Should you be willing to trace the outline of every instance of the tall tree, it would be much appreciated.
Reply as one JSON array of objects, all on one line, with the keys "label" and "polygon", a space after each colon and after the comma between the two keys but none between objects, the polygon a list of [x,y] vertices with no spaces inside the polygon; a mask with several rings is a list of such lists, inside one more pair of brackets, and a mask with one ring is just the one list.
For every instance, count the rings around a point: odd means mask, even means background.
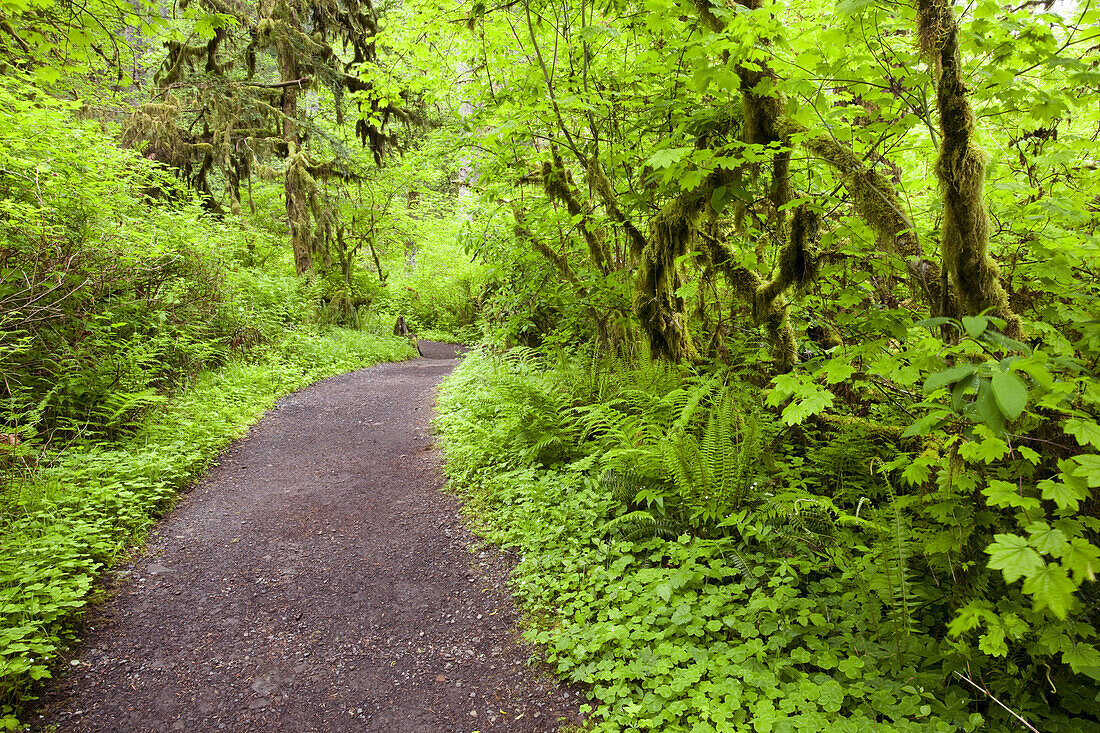
[{"label": "tall tree", "polygon": [[130,119],[123,138],[127,144],[144,147],[146,155],[174,167],[202,195],[209,209],[221,212],[224,208],[210,182],[212,171],[221,174],[230,211],[240,213],[242,184],[256,172],[270,176],[276,173],[264,163],[271,157],[282,159],[287,214],[297,272],[305,274],[334,231],[333,212],[318,184],[318,179],[352,176],[351,155],[339,136],[317,122],[305,106],[330,108],[334,127],[343,126],[346,102],[356,107],[355,133],[378,164],[397,136],[385,131],[391,119],[412,120],[404,95],[382,82],[376,43],[379,17],[370,0],[327,0],[319,3],[300,0],[262,0],[253,7],[237,0],[187,0],[179,5],[193,19],[184,32],[167,37],[165,61],[157,75],[153,98]]}]

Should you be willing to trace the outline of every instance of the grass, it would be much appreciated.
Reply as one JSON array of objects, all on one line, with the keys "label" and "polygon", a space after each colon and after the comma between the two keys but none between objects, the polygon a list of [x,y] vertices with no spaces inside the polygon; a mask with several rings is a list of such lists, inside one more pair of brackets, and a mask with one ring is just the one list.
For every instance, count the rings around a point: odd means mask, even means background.
[{"label": "grass", "polygon": [[416,356],[405,339],[333,328],[323,332],[291,331],[276,343],[238,358],[219,369],[200,374],[170,402],[148,415],[129,437],[109,445],[80,444],[40,457],[38,464],[10,482],[0,499],[0,729],[18,730],[17,712],[35,682],[50,676],[51,665],[61,651],[75,640],[75,624],[82,610],[97,597],[96,580],[142,538],[156,519],[172,506],[180,490],[202,473],[224,447],[245,433],[280,397],[327,377],[385,361],[396,361]]}]

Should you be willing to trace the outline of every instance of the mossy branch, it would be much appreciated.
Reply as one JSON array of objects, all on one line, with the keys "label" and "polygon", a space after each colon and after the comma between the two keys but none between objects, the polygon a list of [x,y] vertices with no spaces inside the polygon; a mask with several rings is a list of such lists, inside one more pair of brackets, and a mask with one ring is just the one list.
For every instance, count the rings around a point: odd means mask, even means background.
[{"label": "mossy branch", "polygon": [[565,256],[555,251],[539,238],[534,235],[524,224],[524,213],[518,208],[513,208],[513,214],[516,222],[513,230],[517,239],[528,242],[534,250],[547,259],[570,284],[580,287],[580,280]]},{"label": "mossy branch", "polygon": [[756,273],[737,264],[729,247],[717,238],[709,237],[703,239],[714,265],[724,274],[737,296],[752,308],[754,322],[765,327],[768,333],[776,372],[783,373],[793,368],[797,357],[795,334],[789,319],[789,306],[784,294],[792,285],[802,289],[816,278],[818,270],[818,258],[814,246],[819,226],[819,216],[806,205],[798,207],[792,222],[790,237],[781,254],[778,274],[767,282]]},{"label": "mossy branch", "polygon": [[621,210],[609,180],[597,157],[593,156],[585,159],[584,164],[588,183],[597,194],[609,217],[626,232],[629,241],[631,254],[636,258],[640,257],[646,245],[646,237]]},{"label": "mossy branch", "polygon": [[551,147],[552,159],[543,164],[542,181],[544,190],[550,199],[560,201],[566,208],[569,213],[577,222],[577,227],[586,243],[591,259],[603,275],[610,274],[610,255],[606,243],[598,233],[593,231],[588,225],[589,210],[581,204],[570,174],[566,169],[558,149],[556,145]]},{"label": "mossy branch", "polygon": [[641,254],[638,273],[635,282],[634,309],[649,339],[651,355],[655,358],[676,362],[695,359],[698,355],[690,335],[683,299],[676,294],[682,284],[676,260],[686,252],[693,237],[695,220],[703,206],[701,197],[682,194],[664,206],[651,222],[646,245]]}]

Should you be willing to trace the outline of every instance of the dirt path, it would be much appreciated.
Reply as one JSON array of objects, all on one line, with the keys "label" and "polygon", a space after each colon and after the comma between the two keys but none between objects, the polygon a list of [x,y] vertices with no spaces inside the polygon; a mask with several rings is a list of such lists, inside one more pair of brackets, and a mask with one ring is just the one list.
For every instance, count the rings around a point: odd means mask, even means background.
[{"label": "dirt path", "polygon": [[514,642],[516,614],[503,588],[506,563],[496,551],[469,552],[472,539],[457,516],[457,502],[441,493],[440,459],[429,438],[433,388],[455,365],[452,346],[422,342],[427,359],[381,366],[329,379],[287,398],[220,458],[220,462],[159,526],[141,557],[119,573],[117,595],[94,612],[66,675],[48,688],[31,720],[41,729],[130,733],[176,731],[381,731],[392,732],[555,731],[561,721],[576,722],[576,694],[555,686],[525,663],[529,654]]}]

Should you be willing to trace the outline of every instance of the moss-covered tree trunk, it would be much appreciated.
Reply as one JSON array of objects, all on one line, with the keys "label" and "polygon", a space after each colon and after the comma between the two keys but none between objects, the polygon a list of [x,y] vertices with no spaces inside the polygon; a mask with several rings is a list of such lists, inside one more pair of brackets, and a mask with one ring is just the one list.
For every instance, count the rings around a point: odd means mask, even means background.
[{"label": "moss-covered tree trunk", "polygon": [[[287,214],[296,271],[300,277],[312,272],[312,237],[309,199],[313,182],[308,172],[308,164],[304,151],[299,151],[298,118],[298,85],[289,84],[282,89],[282,137],[288,155],[285,179],[285,191]],[[291,82],[300,78],[296,55],[286,40],[277,40],[276,45],[278,65],[283,82]]]},{"label": "moss-covered tree trunk", "polygon": [[676,259],[687,252],[693,229],[696,210],[681,196],[666,205],[651,223],[647,245],[643,251],[635,284],[634,310],[648,338],[652,358],[677,362],[694,359],[698,356],[689,331],[684,301],[677,293],[682,283]]},{"label": "moss-covered tree trunk", "polygon": [[999,268],[989,254],[989,219],[984,198],[985,156],[975,142],[975,121],[964,82],[959,40],[959,29],[952,5],[945,0],[918,0],[921,46],[934,66],[938,82],[937,100],[942,138],[936,169],[944,201],[944,217],[941,234],[943,266],[948,280],[959,300],[963,314],[974,315],[987,310],[1006,321],[1008,336],[1019,335],[1020,321],[1010,307],[1007,294],[999,279]]}]

